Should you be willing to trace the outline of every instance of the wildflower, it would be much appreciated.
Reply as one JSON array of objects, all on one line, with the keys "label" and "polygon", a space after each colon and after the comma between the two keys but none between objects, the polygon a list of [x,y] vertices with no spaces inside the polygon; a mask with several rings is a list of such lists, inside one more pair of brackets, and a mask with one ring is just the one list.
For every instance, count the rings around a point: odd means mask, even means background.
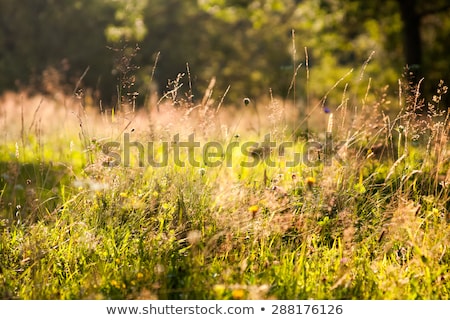
[{"label": "wildflower", "polygon": [[251,214],[252,214],[252,218],[254,218],[259,209],[260,208],[256,205],[253,205],[248,208],[248,209]]},{"label": "wildflower", "polygon": [[122,198],[127,198],[128,196],[129,195],[125,192],[120,192],[119,196]]},{"label": "wildflower", "polygon": [[249,207],[249,211],[253,213],[256,213],[259,209],[260,208],[256,205],[253,205]]},{"label": "wildflower", "polygon": [[120,289],[120,287],[121,287],[119,282],[115,280],[111,280],[110,284],[112,285],[110,286],[116,287],[114,288]]},{"label": "wildflower", "polygon": [[331,112],[330,108],[326,107],[323,108],[324,113],[328,114],[329,113]]},{"label": "wildflower", "polygon": [[233,299],[240,300],[238,299],[243,299],[245,295],[245,291],[242,289],[235,289],[232,291],[232,295]]},{"label": "wildflower", "polygon": [[314,177],[310,176],[308,177],[307,177],[305,181],[308,188],[311,189],[312,189],[312,188],[316,182],[316,179]]},{"label": "wildflower", "polygon": [[137,275],[137,279],[142,279],[144,275],[140,272],[138,272]]},{"label": "wildflower", "polygon": [[153,197],[157,198],[159,195],[160,194],[156,191],[155,190],[152,194]]},{"label": "wildflower", "polygon": [[224,293],[226,289],[226,287],[222,284],[217,284],[213,286],[213,291],[215,292],[216,296],[221,297]]},{"label": "wildflower", "polygon": [[170,205],[167,203],[163,203],[162,206],[163,209],[166,210],[170,208]]}]

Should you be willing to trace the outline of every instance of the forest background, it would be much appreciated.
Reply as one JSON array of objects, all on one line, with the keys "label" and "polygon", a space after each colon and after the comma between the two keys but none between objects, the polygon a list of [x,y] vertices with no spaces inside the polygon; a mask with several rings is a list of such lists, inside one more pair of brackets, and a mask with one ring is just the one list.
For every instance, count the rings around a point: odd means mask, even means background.
[{"label": "forest background", "polygon": [[[424,94],[433,94],[440,80],[449,81],[450,60],[448,56],[450,45],[450,4],[446,1],[398,0],[376,1],[341,0],[267,0],[126,0],[22,0],[19,6],[15,0],[0,0],[0,93],[9,90],[36,90],[41,93],[55,93],[55,87],[70,94],[76,90],[82,89],[93,98],[93,104],[103,103],[112,107],[117,103],[118,87],[129,81],[128,94],[138,92],[141,105],[152,91],[160,96],[171,89],[179,74],[190,74],[178,80],[185,86],[177,93],[190,93],[189,99],[201,99],[212,78],[217,78],[216,89],[217,95],[223,94],[230,85],[226,102],[231,104],[246,96],[255,97],[267,96],[270,89],[276,96],[294,99],[305,95],[308,85],[308,95],[320,98],[349,70],[364,67],[364,76],[369,78],[375,91],[387,90],[397,96],[398,79],[413,71],[417,80],[424,77],[422,87]],[[296,86],[295,90],[289,90],[294,72],[300,64]],[[351,75],[356,78],[361,75],[358,71]],[[308,81],[303,81],[311,69]],[[306,56],[309,68],[305,68]],[[366,89],[366,83],[360,87]]]}]

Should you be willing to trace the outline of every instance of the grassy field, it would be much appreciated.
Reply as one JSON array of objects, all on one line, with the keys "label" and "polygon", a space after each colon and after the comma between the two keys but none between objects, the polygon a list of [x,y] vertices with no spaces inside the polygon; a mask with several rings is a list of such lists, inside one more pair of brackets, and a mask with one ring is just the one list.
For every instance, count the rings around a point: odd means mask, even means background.
[{"label": "grassy field", "polygon": [[[139,111],[126,104],[114,112],[93,106],[87,97],[79,99],[60,95],[42,97],[12,94],[3,95],[0,105],[0,298],[5,299],[450,299],[450,223],[449,119],[439,101],[447,88],[442,85],[422,116],[418,112],[423,103],[418,96],[405,91],[392,101],[384,94],[359,97],[344,91],[340,106],[324,107],[325,99],[309,102],[309,106],[299,107],[275,98],[225,104],[206,97],[198,105],[175,95]],[[186,144],[191,137],[200,146],[191,153]],[[268,134],[275,147],[266,145]],[[300,161],[291,162],[299,154]]]}]

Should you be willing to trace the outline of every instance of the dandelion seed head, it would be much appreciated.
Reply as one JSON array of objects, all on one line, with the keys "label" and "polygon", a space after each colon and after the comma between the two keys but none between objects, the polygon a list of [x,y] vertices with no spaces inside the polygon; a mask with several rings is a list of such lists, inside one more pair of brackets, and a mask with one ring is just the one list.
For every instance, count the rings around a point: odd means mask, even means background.
[{"label": "dandelion seed head", "polygon": [[198,244],[200,241],[202,236],[200,231],[198,230],[192,230],[188,232],[187,237],[187,241],[192,245]]}]

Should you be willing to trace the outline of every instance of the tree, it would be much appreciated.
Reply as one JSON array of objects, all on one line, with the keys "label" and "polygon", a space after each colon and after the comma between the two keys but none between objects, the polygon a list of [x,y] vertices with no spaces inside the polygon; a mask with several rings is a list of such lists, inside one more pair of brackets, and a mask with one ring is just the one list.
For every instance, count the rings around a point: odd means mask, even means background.
[{"label": "tree", "polygon": [[27,87],[31,84],[38,86],[39,91],[43,89],[40,85],[44,71],[50,68],[55,69],[61,78],[61,84],[68,84],[72,91],[77,81],[87,67],[91,66],[90,71],[83,80],[95,89],[111,70],[111,62],[104,58],[108,54],[105,30],[108,24],[114,20],[115,9],[105,1],[99,1],[81,0],[77,1],[27,0],[21,1],[20,7],[14,0],[0,0],[0,49],[0,90]]},{"label": "tree", "polygon": [[411,81],[414,86],[423,76],[423,49],[424,44],[422,38],[422,25],[427,16],[441,14],[450,9],[450,5],[447,1],[443,2],[437,1],[431,4],[427,1],[413,0],[397,0],[403,25],[403,49],[405,62],[411,72],[412,76]]},{"label": "tree", "polygon": [[[308,96],[319,99],[351,68],[358,70],[371,55],[372,59],[364,69],[364,79],[356,72],[350,76],[361,83],[371,77],[375,89],[391,83],[394,89],[405,65],[417,73],[417,79],[423,76],[434,85],[445,75],[442,71],[450,69],[450,62],[445,54],[449,51],[450,19],[443,12],[450,7],[447,0],[437,0],[433,2],[394,0],[379,2],[356,0],[169,0],[68,0],[63,2],[54,0],[23,0],[19,6],[12,0],[0,0],[0,90],[40,83],[45,70],[53,69],[59,72],[61,83],[67,83],[72,90],[88,66],[90,70],[83,79],[82,86],[95,89],[105,103],[113,96],[117,96],[117,84],[121,81],[117,55],[134,50],[137,43],[141,50],[133,58],[133,63],[141,68],[133,70],[140,97],[146,95],[152,75],[162,95],[170,79],[176,79],[179,73],[187,73],[187,62],[190,70],[190,79],[185,75],[180,93],[194,94],[194,99],[200,99],[213,76],[218,79],[214,93],[217,98],[231,85],[227,98],[229,102],[240,101],[243,96],[267,96],[270,88],[276,96],[292,98],[294,90],[299,98]],[[327,97],[331,105],[340,101],[346,80]],[[310,79],[306,80],[305,46],[309,56]],[[301,63],[295,87],[289,90],[294,71]],[[153,75],[153,66],[158,52],[159,60]]]}]

